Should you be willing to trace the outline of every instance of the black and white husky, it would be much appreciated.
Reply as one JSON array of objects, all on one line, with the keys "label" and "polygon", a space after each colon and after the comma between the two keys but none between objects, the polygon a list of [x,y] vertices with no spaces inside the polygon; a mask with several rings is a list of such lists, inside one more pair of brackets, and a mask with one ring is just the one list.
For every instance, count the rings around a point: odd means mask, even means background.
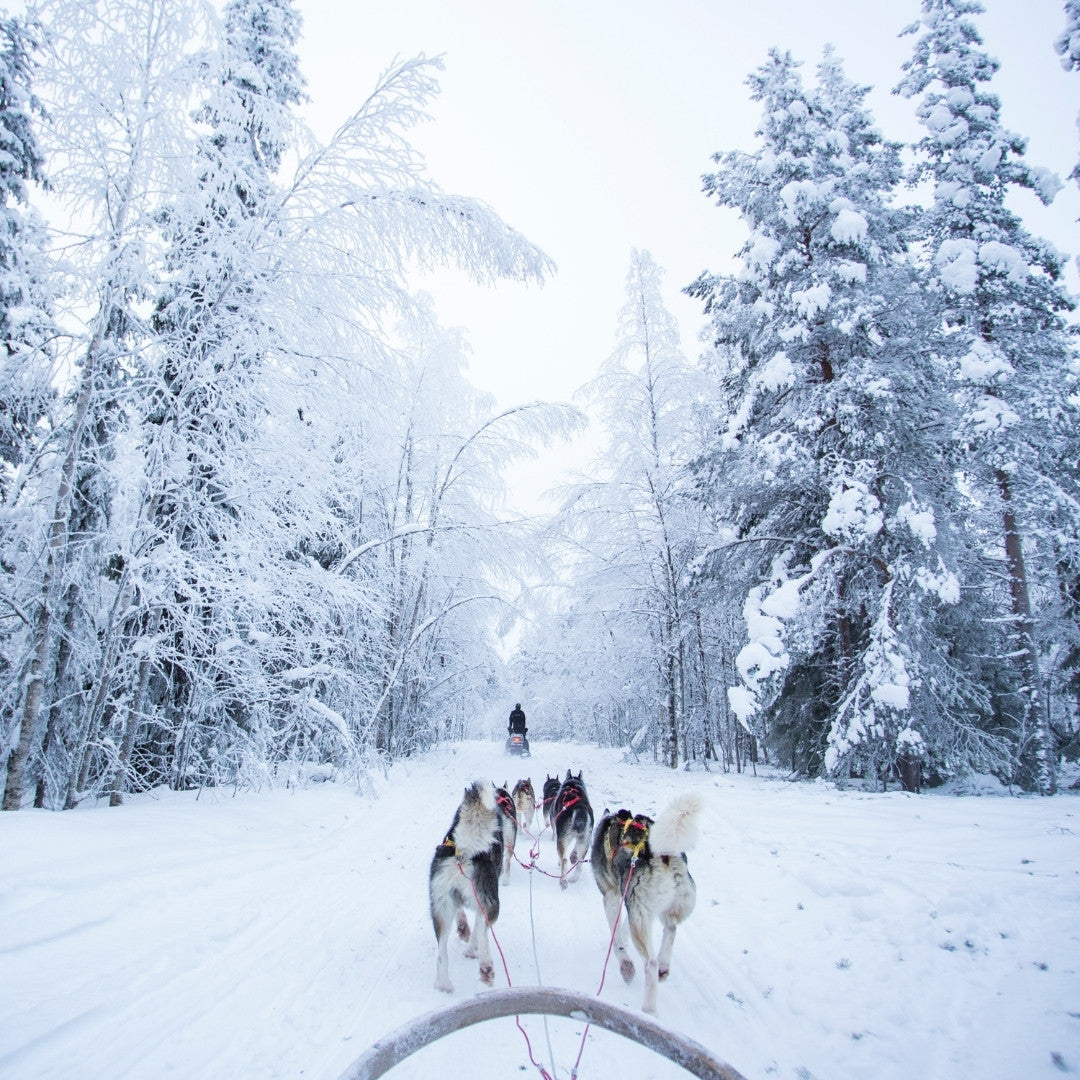
[{"label": "black and white husky", "polygon": [[553,805],[561,785],[558,775],[554,777],[547,776],[542,789],[542,811],[545,828],[552,825],[552,819]]},{"label": "black and white husky", "polygon": [[[626,809],[603,816],[596,828],[590,858],[593,875],[602,894],[605,912],[614,937],[622,978],[629,984],[636,971],[627,949],[625,922],[629,922],[630,937],[645,963],[644,1013],[656,1013],[658,982],[668,977],[676,929],[694,910],[697,888],[689,872],[685,852],[694,846],[697,835],[697,819],[703,805],[697,794],[688,793],[678,797],[654,820],[642,814],[633,815]],[[664,927],[659,953],[653,950],[652,925],[655,919]],[[626,920],[618,918],[625,900]]]},{"label": "black and white husky", "polygon": [[593,829],[594,817],[580,770],[575,778],[569,769],[552,804],[551,816],[560,866],[560,886],[565,889],[570,881],[576,881],[581,871],[580,865],[588,851]]},{"label": "black and white husky", "polygon": [[[456,921],[458,935],[468,943],[465,956],[479,958],[480,981],[493,986],[494,971],[489,941],[489,928],[499,916],[499,867],[503,852],[502,818],[496,803],[494,786],[490,782],[475,781],[465,790],[463,799],[443,840],[436,849],[429,872],[430,909],[437,942],[436,988],[448,992],[453,991],[448,968],[448,939]],[[476,912],[471,934],[465,912],[466,908]]]}]

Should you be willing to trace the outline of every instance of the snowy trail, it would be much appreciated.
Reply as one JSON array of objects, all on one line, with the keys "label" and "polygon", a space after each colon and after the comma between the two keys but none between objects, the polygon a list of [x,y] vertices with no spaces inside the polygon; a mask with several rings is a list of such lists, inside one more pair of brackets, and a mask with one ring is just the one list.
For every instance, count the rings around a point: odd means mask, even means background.
[{"label": "snowy trail", "polygon": [[[467,743],[393,766],[374,800],[337,785],[243,795],[159,793],[121,809],[0,815],[0,1078],[26,1080],[90,1075],[127,1080],[167,1077],[335,1077],[376,1039],[415,1017],[481,991],[476,964],[451,945],[452,997],[434,990],[434,940],[427,910],[426,867],[469,779],[507,781],[582,768],[597,816],[608,806],[655,812],[680,790],[697,790],[707,802],[698,846],[689,859],[698,887],[697,910],[677,935],[671,978],[660,987],[658,1019],[695,1039],[751,1078],[907,1080],[911,1077],[1048,1080],[1080,1065],[1080,803],[1073,797],[1031,799],[874,795],[723,773],[677,773],[589,747],[537,745],[528,761],[505,758],[497,745]],[[599,984],[609,933],[589,869],[564,892],[555,879],[513,866],[496,929],[515,986],[542,983],[593,994]],[[397,1080],[469,1073],[482,1077],[535,1072],[512,1019],[472,1027],[422,1051],[390,1073]],[[619,1036],[592,1029],[578,1075],[666,1080],[688,1074]],[[582,1036],[576,1021],[523,1017],[535,1057],[560,1079],[568,1077]],[[642,978],[625,987],[612,964],[603,998],[637,1010]],[[550,832],[540,839],[541,867],[556,869]],[[517,854],[527,862],[530,839],[520,836]],[[496,985],[506,985],[498,959]]]}]

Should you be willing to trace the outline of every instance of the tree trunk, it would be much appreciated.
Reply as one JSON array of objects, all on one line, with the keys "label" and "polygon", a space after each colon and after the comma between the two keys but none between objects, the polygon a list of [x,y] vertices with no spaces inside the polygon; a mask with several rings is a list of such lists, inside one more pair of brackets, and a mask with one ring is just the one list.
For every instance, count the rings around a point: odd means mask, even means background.
[{"label": "tree trunk", "polygon": [[1056,772],[1053,757],[1053,739],[1045,709],[1041,708],[1042,690],[1031,612],[1030,596],[1021,540],[1013,508],[1010,476],[1002,470],[997,470],[996,476],[1002,501],[1005,555],[1010,587],[1011,607],[1016,633],[1019,640],[1019,667],[1024,686],[1024,729],[1030,736],[1039,794],[1050,795],[1056,791]]}]

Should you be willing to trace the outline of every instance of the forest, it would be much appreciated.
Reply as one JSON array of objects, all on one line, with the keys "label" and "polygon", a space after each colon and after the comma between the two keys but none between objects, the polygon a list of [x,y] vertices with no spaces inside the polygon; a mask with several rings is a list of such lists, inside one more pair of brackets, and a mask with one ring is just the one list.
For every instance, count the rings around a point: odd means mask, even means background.
[{"label": "forest", "polygon": [[[306,86],[296,53],[303,4],[274,0],[45,0],[0,25],[0,748],[4,809],[64,809],[154,788],[257,787],[319,772],[349,778],[475,732],[475,719],[529,687],[531,733],[648,753],[672,768],[742,769],[763,760],[799,776],[915,790],[968,774],[988,774],[1026,791],[1054,794],[1080,751],[1080,358],[1063,254],[1027,229],[1009,198],[1022,189],[1049,203],[1063,181],[1027,160],[1024,137],[1005,128],[974,0],[912,0],[911,56],[894,78],[924,132],[913,146],[888,140],[834,54],[811,67],[773,50],[746,81],[761,116],[753,149],[719,149],[697,192],[746,226],[736,270],[683,283],[707,320],[701,355],[686,356],[660,290],[663,271],[643,249],[632,256],[610,356],[582,391],[586,409],[536,401],[498,410],[465,376],[467,340],[441,324],[416,275],[448,265],[479,282],[548,280],[553,262],[480,199],[446,193],[427,174],[410,136],[438,91],[439,59],[396,60],[331,138],[320,141],[299,117]],[[603,434],[590,479],[567,487],[555,512],[527,520],[504,511],[502,469],[580,428],[589,416]],[[1056,54],[1080,74],[1080,0],[1065,0]]]}]

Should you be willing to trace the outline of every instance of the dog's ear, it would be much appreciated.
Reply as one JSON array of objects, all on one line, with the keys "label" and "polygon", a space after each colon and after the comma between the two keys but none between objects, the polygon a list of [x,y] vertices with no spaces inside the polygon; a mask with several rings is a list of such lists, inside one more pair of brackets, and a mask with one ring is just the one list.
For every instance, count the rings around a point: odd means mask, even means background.
[{"label": "dog's ear", "polygon": [[572,774],[570,769],[568,769],[566,775],[566,779],[567,781],[571,779],[572,778]]}]

